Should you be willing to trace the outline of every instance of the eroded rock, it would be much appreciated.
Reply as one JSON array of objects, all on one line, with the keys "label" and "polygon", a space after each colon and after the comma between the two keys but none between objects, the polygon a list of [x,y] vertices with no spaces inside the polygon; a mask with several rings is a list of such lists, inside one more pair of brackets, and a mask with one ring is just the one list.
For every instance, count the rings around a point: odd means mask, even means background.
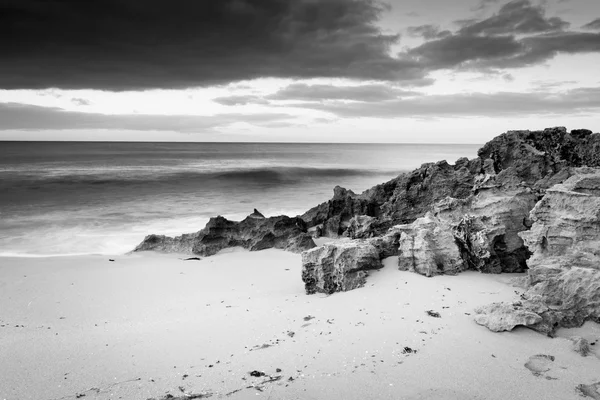
[{"label": "eroded rock", "polygon": [[600,322],[600,169],[581,168],[571,170],[571,176],[564,183],[556,185],[546,191],[545,195],[531,211],[530,218],[533,223],[531,230],[519,233],[533,254],[528,262],[530,282],[531,286],[524,295],[522,307],[538,315],[541,320],[530,327],[551,335],[557,327],[578,327],[588,320]]},{"label": "eroded rock", "polygon": [[166,252],[191,253],[206,256],[213,255],[223,249],[231,247],[242,247],[251,251],[256,251],[271,248],[283,249],[294,252],[300,252],[315,247],[312,237],[308,234],[306,224],[301,218],[281,216],[266,218],[256,210],[252,214],[240,222],[228,220],[220,216],[210,219],[205,228],[196,233],[183,235],[175,238],[153,235],[147,236],[144,240],[134,251],[145,251],[150,250]]},{"label": "eroded rock", "polygon": [[367,271],[382,268],[378,250],[371,244],[361,241],[333,243],[302,252],[302,279],[305,284],[306,294],[322,293],[331,294],[335,292],[346,291],[362,287],[366,281]]},{"label": "eroded rock", "polygon": [[495,332],[510,331],[517,326],[523,326],[530,327],[542,321],[542,318],[537,314],[525,308],[519,304],[497,303],[492,304],[480,307],[475,310],[476,315],[474,319],[477,324],[484,326]]},{"label": "eroded rock", "polygon": [[398,265],[399,269],[415,272],[429,277],[441,274],[456,274],[464,269],[464,264],[450,227],[442,221],[428,212],[424,217],[419,218],[410,224],[395,226],[395,230],[400,232]]}]

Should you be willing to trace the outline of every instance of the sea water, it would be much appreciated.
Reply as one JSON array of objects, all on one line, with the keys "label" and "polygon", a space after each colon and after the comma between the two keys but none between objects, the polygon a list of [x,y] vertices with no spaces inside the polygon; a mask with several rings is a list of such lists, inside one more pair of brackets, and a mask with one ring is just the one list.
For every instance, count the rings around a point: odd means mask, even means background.
[{"label": "sea water", "polygon": [[38,142],[0,142],[0,256],[39,256],[77,254],[120,254],[131,250],[149,233],[176,235],[201,230],[211,216],[221,215],[234,220],[241,220],[256,208],[265,215],[297,215],[331,198],[336,184],[358,193],[427,162],[446,160],[451,163],[461,157],[474,157],[479,145],[357,144],[212,143]]}]

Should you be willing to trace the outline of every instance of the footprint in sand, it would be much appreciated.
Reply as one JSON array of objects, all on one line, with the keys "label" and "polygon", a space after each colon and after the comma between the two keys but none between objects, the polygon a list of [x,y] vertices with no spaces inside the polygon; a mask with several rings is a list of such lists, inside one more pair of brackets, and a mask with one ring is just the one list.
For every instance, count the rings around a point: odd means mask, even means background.
[{"label": "footprint in sand", "polygon": [[597,382],[597,383],[589,385],[582,384],[577,386],[577,390],[585,397],[589,397],[595,400],[600,400],[600,382]]},{"label": "footprint in sand", "polygon": [[[547,372],[551,371],[555,357],[550,355],[535,355],[530,357],[524,366],[531,371],[533,375],[538,376],[543,376]],[[549,376],[545,376],[548,380],[557,379]]]}]

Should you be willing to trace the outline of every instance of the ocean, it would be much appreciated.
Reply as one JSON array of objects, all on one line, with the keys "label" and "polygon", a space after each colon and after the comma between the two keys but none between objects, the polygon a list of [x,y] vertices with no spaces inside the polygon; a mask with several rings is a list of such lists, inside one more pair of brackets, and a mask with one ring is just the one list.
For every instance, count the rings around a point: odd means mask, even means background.
[{"label": "ocean", "polygon": [[149,233],[176,235],[201,230],[211,216],[221,215],[234,220],[242,219],[256,208],[267,216],[284,214],[297,215],[332,197],[334,187],[338,185],[360,192],[428,162],[446,160],[451,163],[460,157],[474,157],[480,145],[394,144],[293,144],[271,143],[142,143],[104,142],[0,142],[0,256],[39,256],[89,254],[121,254],[130,251]]}]

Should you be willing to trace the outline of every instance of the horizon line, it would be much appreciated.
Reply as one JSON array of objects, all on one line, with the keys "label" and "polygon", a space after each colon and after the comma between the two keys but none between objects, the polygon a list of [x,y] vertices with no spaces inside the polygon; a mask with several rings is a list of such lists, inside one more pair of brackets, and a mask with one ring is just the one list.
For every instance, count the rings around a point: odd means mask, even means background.
[{"label": "horizon line", "polygon": [[308,141],[304,142],[287,142],[265,141],[245,141],[241,142],[233,141],[155,141],[117,140],[10,140],[0,139],[0,142],[27,143],[171,143],[194,144],[354,144],[367,145],[372,144],[403,145],[481,145],[486,143],[484,142],[480,142],[476,143],[472,142],[445,142],[441,143],[433,142],[312,142]]}]

